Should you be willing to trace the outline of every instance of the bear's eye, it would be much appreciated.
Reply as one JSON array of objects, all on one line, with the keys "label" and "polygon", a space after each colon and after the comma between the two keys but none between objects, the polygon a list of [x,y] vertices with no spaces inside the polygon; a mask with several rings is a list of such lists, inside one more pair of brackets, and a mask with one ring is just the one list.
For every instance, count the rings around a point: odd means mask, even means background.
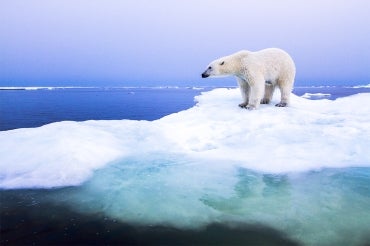
[{"label": "bear's eye", "polygon": [[211,65],[210,67],[209,65],[208,69],[212,69]]},{"label": "bear's eye", "polygon": [[225,62],[223,60],[220,64],[220,65],[224,65]]}]

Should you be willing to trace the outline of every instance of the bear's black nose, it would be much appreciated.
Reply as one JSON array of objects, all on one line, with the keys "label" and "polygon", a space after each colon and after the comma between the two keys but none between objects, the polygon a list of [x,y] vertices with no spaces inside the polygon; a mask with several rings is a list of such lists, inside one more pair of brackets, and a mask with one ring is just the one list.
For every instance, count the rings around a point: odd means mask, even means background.
[{"label": "bear's black nose", "polygon": [[203,74],[202,72],[202,78],[206,78],[210,76],[204,72]]}]

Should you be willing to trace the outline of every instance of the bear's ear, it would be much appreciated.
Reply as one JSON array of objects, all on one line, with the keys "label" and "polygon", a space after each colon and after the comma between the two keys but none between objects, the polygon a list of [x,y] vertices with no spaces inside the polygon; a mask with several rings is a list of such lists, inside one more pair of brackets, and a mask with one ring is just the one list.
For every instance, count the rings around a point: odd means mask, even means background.
[{"label": "bear's ear", "polygon": [[223,60],[220,64],[220,65],[224,65],[225,62]]}]

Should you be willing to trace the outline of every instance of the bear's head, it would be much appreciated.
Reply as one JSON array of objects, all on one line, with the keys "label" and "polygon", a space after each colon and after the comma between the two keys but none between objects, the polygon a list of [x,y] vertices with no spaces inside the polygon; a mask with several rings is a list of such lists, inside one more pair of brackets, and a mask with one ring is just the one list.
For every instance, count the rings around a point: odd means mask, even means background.
[{"label": "bear's head", "polygon": [[215,60],[208,65],[206,70],[202,73],[202,78],[213,77],[225,76],[232,75],[238,75],[239,72],[240,74],[240,69],[241,59],[245,56],[244,52],[239,52],[228,56],[222,57],[216,60]]}]

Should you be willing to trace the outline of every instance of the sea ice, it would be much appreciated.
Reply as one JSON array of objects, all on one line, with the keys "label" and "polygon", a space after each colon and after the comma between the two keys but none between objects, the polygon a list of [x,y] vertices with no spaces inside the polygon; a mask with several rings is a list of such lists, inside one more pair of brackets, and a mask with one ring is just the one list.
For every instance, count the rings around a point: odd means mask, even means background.
[{"label": "sea ice", "polygon": [[232,224],[265,224],[282,231],[291,238],[309,245],[361,244],[368,239],[370,195],[370,114],[367,106],[370,102],[370,94],[359,94],[335,100],[309,100],[292,95],[290,108],[278,108],[273,106],[280,95],[275,96],[271,105],[262,105],[258,110],[250,111],[238,107],[241,97],[238,89],[216,89],[209,92],[204,92],[196,98],[197,105],[187,110],[172,114],[155,121],[135,121],[131,120],[109,121],[59,122],[32,129],[19,129],[0,132],[0,185],[1,189],[75,187],[57,189],[45,199],[54,199],[82,212],[104,212],[107,216],[127,222],[148,225],[168,225],[181,228],[199,228],[213,222]]},{"label": "sea ice", "polygon": [[[144,156],[152,153],[179,154],[202,160],[233,162],[240,166],[258,171],[273,173],[295,172],[330,167],[370,166],[370,116],[368,108],[363,106],[370,104],[370,94],[360,94],[332,101],[326,100],[311,101],[293,95],[290,107],[281,109],[268,105],[262,105],[259,110],[251,111],[244,110],[237,107],[240,97],[238,89],[216,89],[196,97],[197,105],[187,110],[173,114],[152,122],[127,120],[112,121],[59,122],[32,129],[20,129],[0,132],[0,188],[54,187],[78,185],[89,179],[94,171],[128,156]],[[279,95],[274,98],[276,102]]]},{"label": "sea ice", "polygon": [[314,98],[321,98],[330,97],[331,95],[332,94],[324,93],[305,93],[305,94],[301,96],[301,97],[309,99]]}]

